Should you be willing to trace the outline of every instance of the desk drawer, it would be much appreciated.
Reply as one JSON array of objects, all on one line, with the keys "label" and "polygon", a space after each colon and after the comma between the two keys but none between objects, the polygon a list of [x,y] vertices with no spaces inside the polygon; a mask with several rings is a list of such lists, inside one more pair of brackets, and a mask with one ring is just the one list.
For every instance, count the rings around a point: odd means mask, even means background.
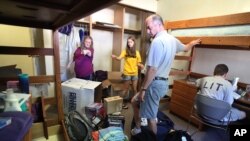
[{"label": "desk drawer", "polygon": [[174,88],[172,91],[173,94],[178,95],[189,100],[193,101],[195,97],[197,91],[194,91],[186,89]]},{"label": "desk drawer", "polygon": [[174,93],[181,96],[191,100],[193,100],[197,92],[197,89],[194,88],[188,85],[187,85],[180,83],[174,83],[173,88],[173,93]]},{"label": "desk drawer", "polygon": [[171,101],[169,102],[173,103],[172,102],[180,105],[184,107],[183,108],[187,110],[191,110],[191,109],[193,105],[193,100],[191,100],[181,96],[174,93],[173,93],[171,97]]}]

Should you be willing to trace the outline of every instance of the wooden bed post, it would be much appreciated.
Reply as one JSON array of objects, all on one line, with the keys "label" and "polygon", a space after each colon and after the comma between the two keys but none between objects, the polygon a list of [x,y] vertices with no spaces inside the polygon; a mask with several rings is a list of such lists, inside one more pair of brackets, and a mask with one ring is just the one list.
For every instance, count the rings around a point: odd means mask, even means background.
[{"label": "wooden bed post", "polygon": [[59,123],[64,119],[62,104],[63,104],[62,101],[62,93],[61,84],[60,67],[60,59],[59,42],[59,35],[57,30],[54,30],[53,33],[53,40],[54,56],[54,65],[55,81],[55,96],[57,100],[58,119]]}]

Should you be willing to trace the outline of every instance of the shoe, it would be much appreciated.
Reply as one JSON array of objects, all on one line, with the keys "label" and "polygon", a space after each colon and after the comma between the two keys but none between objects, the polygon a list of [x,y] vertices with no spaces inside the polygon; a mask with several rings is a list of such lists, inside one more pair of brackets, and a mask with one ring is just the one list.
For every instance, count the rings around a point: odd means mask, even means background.
[{"label": "shoe", "polygon": [[147,118],[141,118],[141,126],[147,126],[148,124]]},{"label": "shoe", "polygon": [[131,135],[133,135],[133,136],[138,134],[141,133],[141,128],[138,128],[134,127],[131,131]]}]

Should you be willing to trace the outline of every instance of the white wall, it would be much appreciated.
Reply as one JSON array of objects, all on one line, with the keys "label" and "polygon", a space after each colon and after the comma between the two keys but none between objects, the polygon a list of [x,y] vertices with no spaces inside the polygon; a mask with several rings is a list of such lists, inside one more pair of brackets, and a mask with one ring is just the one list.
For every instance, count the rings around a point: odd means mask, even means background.
[{"label": "white wall", "polygon": [[159,0],[158,2],[157,9],[157,13],[158,13],[162,16],[164,20],[171,20],[169,21],[180,20],[189,19],[205,17],[214,16],[224,15],[238,13],[249,12],[250,10],[250,1],[248,0]]},{"label": "white wall", "polygon": [[157,10],[157,2],[159,1],[155,0],[121,0],[119,3],[127,5],[134,7],[141,8],[139,9],[144,9],[149,11],[156,12]]},{"label": "white wall", "polygon": [[[157,13],[161,15],[164,20],[172,21],[198,18],[216,16],[226,15],[238,13],[249,12],[250,10],[250,1],[228,0],[219,0],[221,1],[213,0],[187,0],[189,1],[181,0],[159,0],[158,5]],[[226,63],[229,67],[230,71],[229,72],[229,80],[236,76],[240,76],[240,81],[249,83],[250,79],[249,73],[247,74],[248,70],[246,66],[250,65],[246,60],[250,54],[250,52],[248,51],[223,50],[206,49],[198,49],[196,53],[195,60],[191,69],[196,72],[212,75],[213,70],[216,64],[221,63]],[[198,31],[206,36],[213,30],[210,29],[200,30]],[[234,30],[227,30],[227,29],[220,33],[227,34],[233,34],[232,31]],[[181,32],[173,35],[184,36],[182,35],[189,36],[185,32]],[[181,64],[181,65],[175,63],[175,67],[176,66],[180,68],[186,65]],[[245,65],[240,65],[239,61],[240,62],[244,62]],[[249,32],[244,32],[244,34],[249,34]],[[194,31],[190,33],[195,34]],[[244,31],[250,31],[249,29]]]},{"label": "white wall", "polygon": [[250,72],[249,74],[250,59],[249,54],[250,56],[250,51],[234,50],[214,49],[207,49],[197,48],[195,52],[195,60],[192,66],[192,71],[201,73],[203,74],[212,75],[215,65],[223,63],[228,65],[229,71],[227,78],[231,80],[235,77],[239,77],[241,79],[238,81],[246,83],[250,83]]}]

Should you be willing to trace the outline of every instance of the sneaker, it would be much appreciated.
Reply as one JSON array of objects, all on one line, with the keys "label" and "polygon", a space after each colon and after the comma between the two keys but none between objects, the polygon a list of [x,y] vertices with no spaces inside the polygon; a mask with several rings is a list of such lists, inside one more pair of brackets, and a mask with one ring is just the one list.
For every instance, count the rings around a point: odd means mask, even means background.
[{"label": "sneaker", "polygon": [[155,118],[156,123],[158,123],[158,118]]},{"label": "sneaker", "polygon": [[148,124],[147,118],[141,118],[141,126],[147,126]]},{"label": "sneaker", "polygon": [[133,136],[138,134],[141,133],[141,128],[138,128],[134,127],[131,131],[131,135],[133,135]]}]

